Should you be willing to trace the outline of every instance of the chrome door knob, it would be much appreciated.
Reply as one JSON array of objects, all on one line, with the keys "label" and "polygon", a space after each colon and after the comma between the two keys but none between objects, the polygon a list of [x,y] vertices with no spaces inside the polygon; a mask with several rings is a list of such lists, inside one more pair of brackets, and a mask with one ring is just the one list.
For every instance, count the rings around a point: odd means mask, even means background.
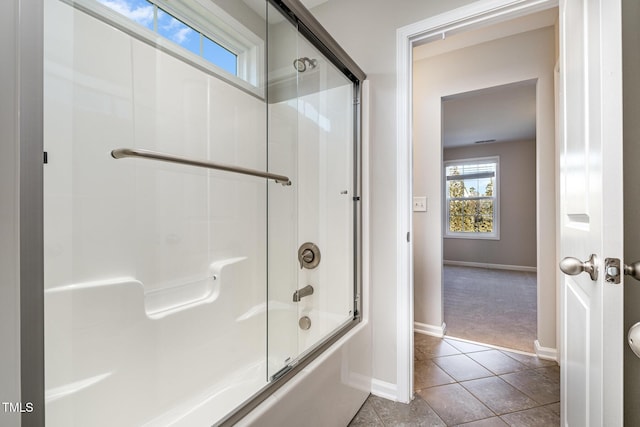
[{"label": "chrome door knob", "polygon": [[640,280],[640,260],[635,262],[628,265],[624,264],[624,274],[632,277],[637,280]]},{"label": "chrome door knob", "polygon": [[567,257],[562,260],[559,265],[562,272],[568,275],[577,275],[583,272],[588,273],[592,281],[596,281],[598,276],[598,270],[596,264],[596,258],[595,254],[591,254],[588,260],[583,262],[576,258],[572,257]]},{"label": "chrome door knob", "polygon": [[628,340],[628,344],[636,356],[640,357],[640,322],[638,322],[629,329],[627,338]]}]

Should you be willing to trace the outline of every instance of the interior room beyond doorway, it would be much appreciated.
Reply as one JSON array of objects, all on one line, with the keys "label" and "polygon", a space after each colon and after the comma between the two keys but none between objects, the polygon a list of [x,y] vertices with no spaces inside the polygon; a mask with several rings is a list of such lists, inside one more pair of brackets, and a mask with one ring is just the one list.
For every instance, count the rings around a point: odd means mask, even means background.
[{"label": "interior room beyond doorway", "polygon": [[[537,310],[531,325],[535,332],[527,337],[528,345],[520,350],[551,358],[555,357],[555,267],[547,255],[555,248],[555,230],[547,225],[553,223],[555,209],[554,110],[555,22],[557,11],[551,10],[536,17],[536,22],[530,25],[522,21],[505,24],[509,27],[503,35],[496,37],[498,31],[488,30],[459,43],[453,40],[462,34],[414,48],[413,77],[413,197],[426,196],[426,212],[413,212],[414,331],[421,333],[453,335],[454,323],[448,320],[446,294],[443,279],[446,275],[445,263],[456,267],[505,269],[533,274],[534,296],[530,306]],[[493,222],[500,231],[491,239],[468,239],[445,235],[447,208],[444,162],[448,160],[470,160],[492,156],[500,157],[500,197]],[[476,135],[460,134],[469,146],[443,148],[446,132],[447,112],[443,100],[463,99],[463,104],[471,104],[464,94],[477,94],[485,90],[493,91],[502,87],[527,87],[533,95],[527,111],[532,115],[532,135],[508,138],[498,134]],[[488,151],[511,146],[526,147],[525,165],[532,174],[526,188],[516,183],[515,193],[506,196],[505,187],[514,183],[514,177],[507,177],[507,169],[515,165],[506,154]],[[498,114],[498,122],[506,128],[513,123],[514,102],[506,101],[507,109]],[[503,258],[490,258],[509,237],[515,239]],[[478,130],[478,113],[467,113],[461,123]],[[487,212],[477,211],[470,215],[472,223],[483,224]],[[517,197],[526,194],[531,202],[524,211],[518,211],[524,204]],[[493,311],[497,307],[508,309],[505,302],[494,297]],[[483,191],[467,196],[479,198],[486,196],[486,186]],[[515,177],[521,174],[523,165],[515,166]],[[489,110],[486,104],[480,103],[480,111]],[[505,346],[503,342],[488,342],[497,346]],[[509,228],[508,221],[515,223],[515,228]],[[474,341],[470,336],[458,337]],[[446,42],[450,42],[450,48],[443,47]],[[520,309],[510,309],[515,315]]]},{"label": "interior room beyond doorway", "polygon": [[536,81],[525,81],[446,97],[442,99],[443,189],[443,309],[447,335],[492,345],[533,353],[536,336],[537,305],[536,248],[536,112]]}]

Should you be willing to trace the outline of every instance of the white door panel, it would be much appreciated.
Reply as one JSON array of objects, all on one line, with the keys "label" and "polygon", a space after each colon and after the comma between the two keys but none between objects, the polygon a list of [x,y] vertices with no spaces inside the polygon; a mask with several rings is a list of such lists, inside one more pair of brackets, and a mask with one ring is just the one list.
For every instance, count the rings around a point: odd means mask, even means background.
[{"label": "white door panel", "polygon": [[[585,109],[586,103],[584,63],[586,63],[583,34],[584,4],[580,1],[565,3],[565,33],[574,36],[567,38],[566,44],[563,75],[572,77],[564,81],[564,89],[565,95],[572,107],[565,110],[565,120],[569,123],[581,123],[587,112]],[[584,126],[567,126],[566,132],[563,162],[564,186],[566,213],[574,217],[570,219],[579,223],[588,223],[588,190],[587,182],[588,172],[586,168],[588,164],[587,159],[588,145],[584,144],[586,138]]]},{"label": "white door panel", "polygon": [[566,360],[571,362],[562,364],[565,375],[565,390],[576,390],[563,398],[563,402],[566,406],[569,422],[564,425],[588,426],[589,392],[588,384],[590,384],[589,371],[590,360],[589,355],[590,315],[589,298],[580,289],[579,285],[570,279],[566,279],[564,290],[565,312],[571,313],[571,317],[567,319],[565,337],[566,335],[565,352]]},{"label": "white door panel", "polygon": [[600,273],[595,281],[585,272],[571,277],[562,275],[561,284],[561,394],[562,404],[561,417],[563,426],[622,426],[622,358],[623,342],[622,319],[622,286],[604,282],[604,258],[610,257],[622,258],[622,166],[621,29],[620,0],[560,0],[560,109],[559,113],[560,141],[560,257],[575,257],[585,262],[591,253],[597,256],[595,263]]}]

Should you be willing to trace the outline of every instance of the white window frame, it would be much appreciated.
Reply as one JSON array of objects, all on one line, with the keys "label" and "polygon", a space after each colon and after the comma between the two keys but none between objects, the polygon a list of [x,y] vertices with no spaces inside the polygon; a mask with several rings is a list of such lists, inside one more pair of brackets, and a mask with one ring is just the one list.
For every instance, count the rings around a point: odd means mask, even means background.
[{"label": "white window frame", "polygon": [[237,75],[232,74],[209,61],[151,30],[135,22],[95,0],[60,0],[88,13],[112,26],[122,29],[132,36],[159,48],[235,86],[261,98],[264,98],[264,76],[265,44],[263,40],[210,0],[191,0],[189,5],[171,0],[147,0],[197,31],[237,56]]},{"label": "white window frame", "polygon": [[[444,215],[444,238],[494,240],[500,240],[500,160],[499,156],[484,157],[464,159],[448,160],[443,163],[443,201],[444,207],[443,211]],[[477,232],[451,232],[449,224],[450,217],[449,208],[449,196],[447,186],[447,167],[454,165],[462,166],[479,163],[496,163],[496,168],[493,191],[494,195],[494,207],[493,230],[491,233]]]},{"label": "white window frame", "polygon": [[216,43],[228,50],[237,56],[237,77],[257,87],[261,85],[261,79],[262,63],[264,59],[264,41],[257,36],[242,24],[215,4],[212,0],[191,0],[192,6],[184,3],[178,3],[174,0],[147,0],[180,19],[185,19],[185,23],[193,27],[207,36]]}]

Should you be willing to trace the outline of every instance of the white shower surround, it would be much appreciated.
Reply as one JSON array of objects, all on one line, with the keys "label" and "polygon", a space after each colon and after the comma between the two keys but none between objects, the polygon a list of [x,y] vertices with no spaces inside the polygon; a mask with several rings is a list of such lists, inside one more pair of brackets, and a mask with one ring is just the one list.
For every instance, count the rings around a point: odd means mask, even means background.
[{"label": "white shower surround", "polygon": [[[185,169],[181,166],[110,158],[109,150],[121,147],[144,148],[263,170],[266,164],[266,111],[264,102],[110,27],[56,0],[46,1],[45,52],[45,148],[52,159],[45,167],[45,265],[46,391],[47,425],[191,425],[216,421],[267,384],[265,317],[267,220],[267,190],[262,180],[225,173]],[[296,214],[322,224],[312,233],[292,237],[317,240],[323,249],[322,268],[297,275],[300,288],[310,280],[319,283],[314,294],[295,305],[291,299],[269,300],[270,310],[287,314],[273,320],[294,320],[296,337],[283,343],[294,356],[303,352],[345,320],[349,303],[333,304],[335,294],[344,292],[343,280],[352,280],[353,272],[336,259],[344,248],[330,246],[327,234],[350,233],[327,212],[305,212],[304,207]],[[339,153],[318,149],[335,146],[322,139],[304,105],[322,101],[309,94],[298,101],[299,134],[307,141],[315,139],[316,155],[335,156]],[[313,328],[306,332],[296,328],[299,314],[310,316]],[[358,376],[356,401],[364,398],[367,381]],[[269,196],[292,190],[269,183]],[[351,91],[338,88],[322,96],[345,97]],[[320,204],[343,206],[350,195]],[[299,172],[314,170],[304,159],[296,166]],[[320,175],[340,180],[338,171],[322,171]],[[313,202],[298,201],[299,206],[315,206]],[[284,173],[272,163],[269,170]],[[290,108],[281,103],[269,108]],[[331,125],[345,125],[334,118]],[[345,128],[342,137],[353,135]]]}]

